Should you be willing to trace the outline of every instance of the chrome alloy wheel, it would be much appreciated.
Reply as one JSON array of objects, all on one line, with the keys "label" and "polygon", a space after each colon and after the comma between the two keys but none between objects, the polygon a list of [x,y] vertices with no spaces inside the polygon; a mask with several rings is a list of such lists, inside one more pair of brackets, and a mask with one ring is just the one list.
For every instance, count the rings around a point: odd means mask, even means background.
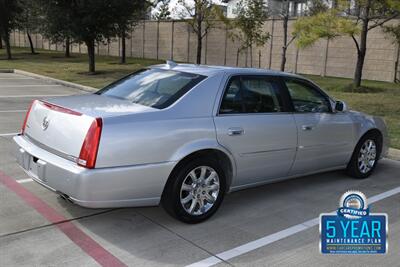
[{"label": "chrome alloy wheel", "polygon": [[364,174],[368,173],[374,166],[376,159],[377,153],[376,149],[376,145],[374,141],[370,139],[367,139],[362,146],[359,153],[358,158],[358,167],[360,172]]},{"label": "chrome alloy wheel", "polygon": [[182,184],[180,192],[180,201],[183,207],[188,214],[193,215],[203,215],[213,207],[218,197],[220,189],[219,177],[216,171],[212,168],[208,166],[199,166],[192,170],[185,178]]}]

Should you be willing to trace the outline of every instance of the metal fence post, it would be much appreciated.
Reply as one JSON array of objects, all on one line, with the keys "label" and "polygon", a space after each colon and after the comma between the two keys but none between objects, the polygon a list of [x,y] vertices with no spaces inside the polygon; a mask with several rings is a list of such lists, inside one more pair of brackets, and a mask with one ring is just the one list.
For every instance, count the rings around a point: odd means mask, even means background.
[{"label": "metal fence post", "polygon": [[145,58],[145,20],[143,20],[143,27],[142,32],[143,30],[142,35],[142,58]]},{"label": "metal fence post", "polygon": [[228,32],[228,28],[226,24],[225,26],[225,36],[224,51],[224,66],[226,65],[227,59],[227,48]]},{"label": "metal fence post", "polygon": [[122,56],[121,55],[121,39],[122,38],[118,37],[118,57]]},{"label": "metal fence post", "polygon": [[191,32],[188,25],[187,28],[187,33],[188,33],[187,37],[188,35],[187,40],[187,61],[189,64],[190,58],[190,34]]},{"label": "metal fence post", "polygon": [[297,74],[298,70],[298,61],[299,53],[299,49],[297,46],[296,49],[295,60],[294,73]]},{"label": "metal fence post", "polygon": [[133,57],[133,50],[132,52],[133,48],[133,34],[134,30],[132,29],[131,28],[130,39],[130,57]]},{"label": "metal fence post", "polygon": [[173,60],[174,56],[174,37],[175,25],[175,21],[170,22],[172,23],[171,28],[171,44],[170,59]]},{"label": "metal fence post", "polygon": [[272,17],[271,30],[270,46],[269,57],[268,68],[271,69],[272,64],[272,60],[273,52],[272,54],[273,46],[274,29],[275,19],[273,18]]},{"label": "metal fence post", "polygon": [[160,23],[158,19],[157,24],[157,29],[156,33],[157,32],[156,47],[156,58],[158,61],[159,57],[159,27]]},{"label": "metal fence post", "polygon": [[205,36],[205,40],[204,55],[204,64],[207,64],[207,58],[208,42],[208,31]]},{"label": "metal fence post", "polygon": [[327,65],[328,57],[329,43],[329,39],[326,40],[326,45],[324,53],[323,69],[321,75],[323,77],[327,76],[326,75]]}]

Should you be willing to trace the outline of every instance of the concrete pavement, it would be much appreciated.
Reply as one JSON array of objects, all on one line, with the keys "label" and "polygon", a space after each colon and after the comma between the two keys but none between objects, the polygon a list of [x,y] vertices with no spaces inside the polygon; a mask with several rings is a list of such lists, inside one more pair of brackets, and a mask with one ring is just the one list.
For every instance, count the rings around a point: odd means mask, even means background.
[{"label": "concrete pavement", "polygon": [[[0,74],[0,172],[14,181],[25,181],[11,188],[0,182],[0,266],[98,266],[103,262],[91,253],[100,250],[128,266],[183,266],[195,263],[217,255],[264,237],[273,235],[293,226],[318,217],[320,213],[333,211],[337,208],[340,195],[351,189],[361,190],[369,197],[400,187],[400,162],[389,160],[382,160],[375,172],[368,180],[358,180],[350,178],[340,171],[314,175],[229,194],[216,215],[206,222],[196,225],[187,225],[172,219],[159,207],[115,209],[86,209],[65,201],[39,185],[26,179],[30,178],[15,163],[13,152],[12,136],[8,135],[19,131],[27,108],[34,95],[56,95],[81,94],[85,92],[16,74]],[[389,217],[389,251],[387,255],[379,256],[353,256],[321,255],[318,250],[319,226],[314,226],[267,245],[219,262],[217,266],[312,266],[316,265],[325,266],[395,266],[400,259],[399,253],[400,227],[399,214],[400,194],[394,194],[375,203],[371,207],[373,212],[386,212]],[[41,209],[36,209],[19,194],[20,190],[25,190],[51,211],[63,220],[49,220]],[[89,250],[84,246],[79,246],[79,236],[75,236],[70,232],[75,233],[82,231],[82,235],[89,244],[101,246],[96,250]],[[63,226],[70,224],[68,230]]]}]

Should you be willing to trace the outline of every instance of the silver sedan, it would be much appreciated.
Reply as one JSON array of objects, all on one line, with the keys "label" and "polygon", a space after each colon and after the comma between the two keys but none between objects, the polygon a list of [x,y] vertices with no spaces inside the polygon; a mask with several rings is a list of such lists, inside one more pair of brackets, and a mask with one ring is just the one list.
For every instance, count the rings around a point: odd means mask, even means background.
[{"label": "silver sedan", "polygon": [[311,81],[296,75],[257,69],[191,65],[169,62],[164,65],[152,66],[129,75],[92,94],[35,100],[28,111],[20,134],[14,138],[17,148],[17,160],[24,170],[37,182],[79,205],[94,208],[145,206],[162,204],[170,214],[185,222],[194,223],[202,221],[213,215],[219,207],[226,193],[277,181],[330,170],[345,169],[349,175],[358,178],[366,178],[373,172],[379,159],[387,154],[388,142],[386,126],[380,118],[349,110],[344,102],[334,100]]}]

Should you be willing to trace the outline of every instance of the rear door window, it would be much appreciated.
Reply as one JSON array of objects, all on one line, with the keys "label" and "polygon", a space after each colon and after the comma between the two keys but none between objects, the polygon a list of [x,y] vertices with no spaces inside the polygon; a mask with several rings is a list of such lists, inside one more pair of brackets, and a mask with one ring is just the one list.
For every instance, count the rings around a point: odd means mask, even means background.
[{"label": "rear door window", "polygon": [[155,108],[162,109],[168,107],[206,77],[201,75],[170,70],[154,69],[146,69],[134,73],[119,80],[100,90],[96,94],[128,100],[135,103]]},{"label": "rear door window", "polygon": [[235,76],[229,81],[222,100],[219,114],[248,113],[268,113],[281,112],[284,108],[279,89],[279,84],[271,78],[262,76]]}]

